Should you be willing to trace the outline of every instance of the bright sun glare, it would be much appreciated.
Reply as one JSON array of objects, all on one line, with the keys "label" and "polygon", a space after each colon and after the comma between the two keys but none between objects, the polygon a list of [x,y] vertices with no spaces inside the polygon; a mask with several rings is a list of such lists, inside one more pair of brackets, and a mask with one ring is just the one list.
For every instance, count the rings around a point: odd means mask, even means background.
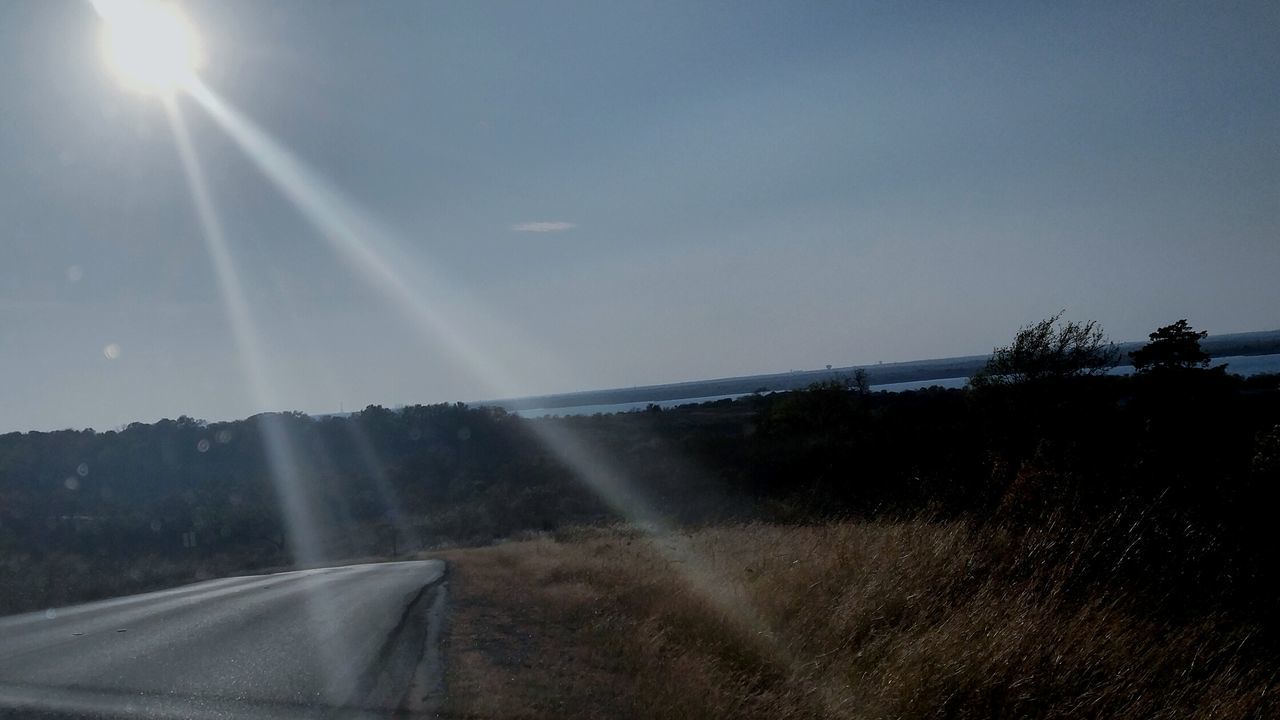
[{"label": "bright sun glare", "polygon": [[109,67],[127,87],[142,92],[154,94],[168,94],[193,82],[200,62],[200,47],[193,27],[173,4],[153,0],[93,0],[93,6],[104,21],[104,50]]}]

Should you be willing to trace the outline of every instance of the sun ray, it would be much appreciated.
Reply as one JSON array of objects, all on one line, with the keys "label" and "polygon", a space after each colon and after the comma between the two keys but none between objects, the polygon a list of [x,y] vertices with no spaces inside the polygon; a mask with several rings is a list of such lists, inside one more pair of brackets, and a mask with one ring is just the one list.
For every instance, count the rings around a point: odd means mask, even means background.
[{"label": "sun ray", "polygon": [[[200,82],[194,83],[187,91],[200,103],[274,185],[320,233],[327,242],[388,296],[395,308],[409,315],[426,334],[443,342],[454,354],[470,363],[487,390],[495,396],[511,395],[520,387],[509,370],[479,351],[462,331],[436,310],[420,289],[414,287],[388,258],[393,242],[366,215],[286,149]],[[623,468],[563,426],[535,421],[528,424],[540,442],[569,469],[575,478],[602,499],[614,512],[645,532],[646,537],[690,586],[755,641],[765,642],[783,663],[793,662],[773,638],[761,615],[746,602],[743,595],[725,588],[726,578],[716,577],[706,562],[673,532],[671,524],[635,486]]]},{"label": "sun ray", "polygon": [[[276,408],[277,404],[269,380],[258,333],[206,182],[201,165],[179,106],[172,98],[166,98],[165,105],[210,259],[214,269],[221,299],[230,320],[241,364],[255,401],[261,406]],[[286,417],[272,412],[258,415],[258,426],[266,455],[270,479],[280,507],[290,551],[295,566],[313,567],[323,564],[324,551],[314,499],[300,470],[299,456],[290,437]],[[321,667],[330,679],[328,690],[334,702],[344,702],[351,690],[342,669],[350,653],[329,643],[319,643],[322,652]],[[332,618],[340,617],[333,599],[324,593],[309,592],[304,597],[305,610],[312,619],[311,626],[318,632],[332,625]]]},{"label": "sun ray", "polygon": [[[229,319],[238,355],[255,404],[261,409],[278,410],[277,402],[269,382],[259,336],[217,214],[204,179],[203,170],[190,138],[184,116],[176,102],[168,100],[165,105],[196,210],[207,252],[213,267],[221,299]],[[275,490],[281,503],[295,561],[303,564],[314,563],[322,557],[319,535],[315,525],[315,513],[303,488],[295,452],[286,430],[278,419],[264,414],[259,421]]]},{"label": "sun ray", "polygon": [[[200,47],[191,25],[170,5],[153,0],[90,0],[104,21],[104,45],[109,63],[126,87],[161,97],[167,111],[223,303],[231,324],[239,358],[254,401],[261,407],[278,410],[258,332],[177,99],[180,91],[196,101],[335,251],[414,322],[423,335],[437,341],[473,373],[492,396],[515,396],[525,386],[515,381],[517,375],[481,347],[440,308],[438,283],[429,283],[427,290],[409,279],[398,242],[349,199],[204,84],[197,75]],[[631,480],[626,468],[558,422],[528,422],[537,440],[606,505],[637,528],[688,585],[744,633],[761,642],[782,662],[793,662],[769,631],[760,614],[698,555]],[[306,485],[285,416],[265,413],[258,418],[270,474],[296,564],[311,566],[323,559],[324,545],[316,507],[315,487]],[[333,680],[333,691],[341,694],[342,648],[325,646],[321,665]],[[336,616],[332,597],[306,596],[306,611],[317,621]],[[398,526],[405,527],[394,495],[384,478],[374,478]],[[369,447],[357,441],[367,461]]]},{"label": "sun ray", "polygon": [[413,529],[405,515],[399,496],[387,475],[386,467],[362,425],[363,419],[361,414],[350,416],[342,425],[354,444],[380,502],[387,513],[387,519],[393,531],[406,543],[414,536]]},{"label": "sun ray", "polygon": [[287,150],[218,96],[202,82],[197,81],[189,90],[190,95],[205,108],[263,173],[318,231],[334,250],[360,272],[401,311],[406,313],[429,337],[441,339],[449,350],[485,384],[510,390],[516,387],[509,374],[488,356],[473,347],[417,288],[408,282],[392,259],[394,252],[386,241],[387,234]]}]

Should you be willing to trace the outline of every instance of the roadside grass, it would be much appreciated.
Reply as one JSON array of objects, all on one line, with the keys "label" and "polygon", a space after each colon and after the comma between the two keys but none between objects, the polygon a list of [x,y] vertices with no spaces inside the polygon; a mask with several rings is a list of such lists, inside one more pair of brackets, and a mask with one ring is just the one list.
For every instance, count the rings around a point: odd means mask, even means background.
[{"label": "roadside grass", "polygon": [[1033,577],[1005,571],[1009,554],[1024,550],[1005,537],[996,543],[964,524],[920,521],[795,526],[747,524],[650,537],[628,528],[590,529],[479,548],[449,550],[451,606],[446,651],[449,713],[486,718],[545,717],[977,718],[1006,717],[1225,718],[1276,717],[1276,668],[1244,651],[1250,631],[1212,616],[1172,623],[1146,612],[1129,597],[1062,591],[1071,570],[1045,566]]}]

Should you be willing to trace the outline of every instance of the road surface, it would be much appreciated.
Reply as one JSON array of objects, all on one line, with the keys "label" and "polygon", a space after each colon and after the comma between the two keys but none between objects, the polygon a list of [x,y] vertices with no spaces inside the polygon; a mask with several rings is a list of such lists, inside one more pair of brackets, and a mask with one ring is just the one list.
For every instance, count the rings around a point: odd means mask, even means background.
[{"label": "road surface", "polygon": [[390,710],[430,716],[440,691],[439,619],[444,603],[443,564],[440,560],[359,565],[222,579],[173,589],[59,609],[0,618],[0,716],[25,716],[36,711],[59,717],[200,718],[259,717],[386,717]]}]

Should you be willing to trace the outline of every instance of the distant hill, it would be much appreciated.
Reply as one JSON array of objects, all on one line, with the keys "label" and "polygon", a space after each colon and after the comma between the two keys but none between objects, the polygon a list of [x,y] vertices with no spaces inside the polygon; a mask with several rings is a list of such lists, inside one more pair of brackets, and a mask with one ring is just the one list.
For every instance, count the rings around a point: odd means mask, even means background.
[{"label": "distant hill", "polygon": [[[672,400],[758,392],[786,391],[804,388],[816,382],[848,379],[858,370],[864,370],[872,386],[953,378],[969,377],[985,364],[989,355],[967,356],[755,375],[623,388],[605,389],[485,401],[473,404],[500,407],[511,411]],[[1212,335],[1202,342],[1202,347],[1213,357],[1274,354],[1280,352],[1280,330]],[[1117,344],[1123,357],[1144,345],[1145,340]]]}]

